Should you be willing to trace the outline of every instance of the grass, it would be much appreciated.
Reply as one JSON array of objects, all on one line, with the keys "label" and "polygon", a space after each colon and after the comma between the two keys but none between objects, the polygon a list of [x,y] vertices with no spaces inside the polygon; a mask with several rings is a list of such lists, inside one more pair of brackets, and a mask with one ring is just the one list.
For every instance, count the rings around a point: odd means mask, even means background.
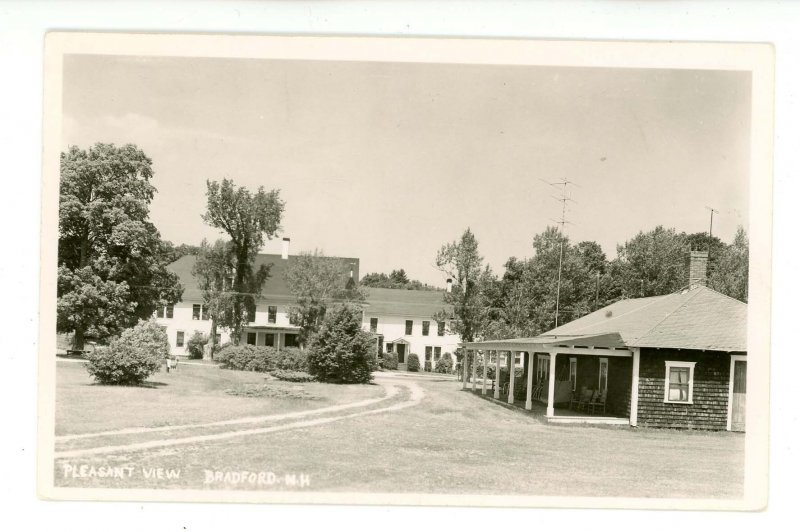
[{"label": "grass", "polygon": [[261,373],[224,370],[218,368],[179,364],[177,371],[155,373],[143,386],[108,386],[95,384],[80,362],[57,362],[56,411],[55,435],[88,433],[134,427],[147,427],[210,422],[241,417],[304,410],[380,396],[382,392],[379,386],[350,385],[336,386],[319,383],[292,383],[265,379],[266,375]]},{"label": "grass", "polygon": [[[723,498],[741,497],[743,484],[744,438],[742,434],[548,424],[540,418],[509,410],[460,390],[460,383],[451,380],[411,379],[427,392],[420,405],[402,410],[354,418],[318,426],[270,434],[255,435],[199,444],[191,444],[57,462],[55,468],[57,485],[90,487],[290,490],[291,486],[204,485],[205,470],[269,472],[308,475],[311,489],[320,491],[593,496]],[[61,474],[64,463],[171,468],[182,470],[179,479],[63,479]],[[237,374],[229,377],[245,382],[253,376]],[[219,390],[230,388],[229,384],[205,384]],[[224,376],[199,367],[215,379]],[[226,398],[256,402],[262,398]],[[406,400],[406,391],[392,402]],[[163,386],[147,392],[162,393]]]}]

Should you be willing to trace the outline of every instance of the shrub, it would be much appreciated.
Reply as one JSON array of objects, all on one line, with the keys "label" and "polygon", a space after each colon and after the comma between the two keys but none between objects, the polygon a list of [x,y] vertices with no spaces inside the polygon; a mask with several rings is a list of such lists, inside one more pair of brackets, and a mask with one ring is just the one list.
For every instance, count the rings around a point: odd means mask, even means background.
[{"label": "shrub", "polygon": [[269,373],[276,378],[283,381],[294,382],[309,382],[314,381],[314,377],[308,373],[303,371],[296,371],[278,369]]},{"label": "shrub", "polygon": [[451,373],[453,368],[453,363],[452,356],[449,352],[445,352],[439,360],[436,361],[435,368],[436,373],[443,373],[447,374]]},{"label": "shrub", "polygon": [[426,360],[424,363],[424,371],[427,372],[431,372],[432,370],[432,364],[430,360]]},{"label": "shrub", "polygon": [[300,371],[307,371],[307,354],[297,348],[282,348],[279,352],[276,348],[269,346],[255,346],[249,345],[228,345],[222,349],[215,358],[219,361],[223,369],[263,372],[271,372],[275,370]]},{"label": "shrub", "polygon": [[295,347],[284,347],[276,355],[276,367],[280,370],[284,370],[300,372],[307,372],[308,368],[308,353]]},{"label": "shrub", "polygon": [[383,353],[380,359],[380,367],[385,370],[398,370],[398,358],[396,353]]},{"label": "shrub", "polygon": [[343,383],[366,383],[372,380],[372,372],[375,367],[375,343],[371,335],[361,329],[361,310],[349,305],[339,305],[328,310],[318,332],[313,335],[309,341],[308,358],[308,372],[321,381]]},{"label": "shrub", "polygon": [[407,370],[410,372],[418,372],[420,369],[420,363],[419,358],[417,354],[413,353],[409,355],[407,365]]},{"label": "shrub", "polygon": [[188,349],[190,359],[202,359],[204,355],[204,349],[209,340],[209,336],[199,331],[194,331],[194,333],[187,342],[187,351]]},{"label": "shrub", "polygon": [[166,332],[153,320],[148,321],[141,321],[134,327],[123,331],[119,338],[113,339],[108,347],[102,347],[86,354],[87,361],[86,368],[90,375],[98,382],[104,384],[114,384],[135,385],[140,384],[159,369],[169,355],[169,344]]}]

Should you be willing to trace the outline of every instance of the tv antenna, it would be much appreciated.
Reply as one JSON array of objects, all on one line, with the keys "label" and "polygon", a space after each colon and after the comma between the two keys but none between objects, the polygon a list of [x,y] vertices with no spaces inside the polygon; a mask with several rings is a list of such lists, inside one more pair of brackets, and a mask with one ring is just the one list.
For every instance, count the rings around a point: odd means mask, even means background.
[{"label": "tv antenna", "polygon": [[563,263],[563,247],[565,232],[565,226],[572,223],[567,220],[567,203],[570,202],[577,204],[571,197],[567,187],[571,185],[581,188],[575,182],[566,180],[551,182],[540,179],[541,181],[554,188],[559,192],[559,196],[550,196],[562,204],[561,211],[561,217],[558,219],[550,219],[560,225],[560,231],[559,250],[559,262],[557,278],[557,286],[555,316],[555,327],[558,327],[560,298],[560,291]]},{"label": "tv antenna", "polygon": [[706,209],[710,211],[710,216],[709,237],[709,247],[710,245],[710,240],[712,236],[713,224],[713,220],[714,214],[719,214],[719,211],[718,211],[713,208],[709,206],[705,206]]}]

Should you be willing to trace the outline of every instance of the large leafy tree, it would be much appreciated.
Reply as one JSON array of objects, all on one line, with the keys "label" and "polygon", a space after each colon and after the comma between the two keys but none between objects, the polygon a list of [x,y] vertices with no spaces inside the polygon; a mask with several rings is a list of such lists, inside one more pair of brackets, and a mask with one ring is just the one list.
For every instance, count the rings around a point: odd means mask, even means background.
[{"label": "large leafy tree", "polygon": [[360,281],[361,285],[366,287],[383,288],[433,291],[443,289],[441,288],[429,285],[416,280],[409,279],[404,269],[392,270],[391,274],[379,273],[370,273],[363,276]]},{"label": "large leafy tree", "polygon": [[232,304],[233,298],[231,282],[234,270],[233,257],[231,247],[228,242],[218,239],[213,245],[204,239],[199,247],[192,273],[196,278],[203,295],[203,301],[211,322],[211,328],[209,340],[209,349],[212,354],[216,346],[216,338],[218,326],[222,323],[227,323],[225,316],[232,315]]},{"label": "large leafy tree", "polygon": [[255,194],[244,187],[237,187],[232,180],[224,179],[220,182],[207,181],[207,211],[202,218],[210,225],[223,231],[230,237],[230,247],[233,260],[234,270],[229,313],[224,324],[227,328],[231,329],[233,342],[238,344],[242,330],[247,321],[248,310],[252,310],[260,296],[261,287],[270,274],[267,267],[255,268],[255,258],[265,241],[274,237],[280,229],[280,224],[285,204],[280,198],[278,189],[267,192],[260,186]]},{"label": "large leafy tree", "polygon": [[[443,245],[437,254],[435,262],[438,269],[454,280],[454,285],[451,291],[444,294],[444,302],[452,306],[456,319],[454,332],[460,335],[464,342],[473,342],[477,336],[482,334],[485,327],[491,320],[491,306],[487,288],[494,277],[490,268],[483,265],[483,258],[478,251],[478,240],[468,227],[459,239]],[[442,311],[435,319],[442,321],[449,317],[447,312]]]},{"label": "large leafy tree", "polygon": [[648,232],[639,232],[636,236],[617,247],[617,257],[612,263],[611,268],[617,284],[618,293],[613,295],[617,298],[626,298],[647,297],[672,293],[688,285],[688,274],[686,268],[686,259],[690,244],[688,237],[685,233],[678,233],[672,228],[657,227]]},{"label": "large leafy tree", "polygon": [[61,179],[60,184],[57,307],[57,327],[60,332],[74,332],[74,347],[82,350],[87,335],[104,339],[143,319],[149,318],[157,307],[179,301],[182,293],[177,277],[165,269],[170,258],[162,254],[164,248],[158,231],[149,220],[149,205],[156,191],[152,183],[152,161],[137,147],[131,144],[120,146],[99,143],[86,150],[73,146],[61,154]]},{"label": "large leafy tree", "polygon": [[356,307],[367,298],[365,290],[355,284],[349,276],[349,265],[342,260],[325,256],[319,249],[312,252],[304,252],[298,255],[286,271],[285,278],[290,292],[295,296],[296,302],[289,310],[291,322],[301,327],[297,341],[304,346],[321,327],[329,307],[336,302],[347,302]]},{"label": "large leafy tree", "polygon": [[744,302],[748,300],[749,243],[745,229],[740,226],[731,245],[724,248],[716,261],[715,267],[709,278],[709,286],[717,291]]}]

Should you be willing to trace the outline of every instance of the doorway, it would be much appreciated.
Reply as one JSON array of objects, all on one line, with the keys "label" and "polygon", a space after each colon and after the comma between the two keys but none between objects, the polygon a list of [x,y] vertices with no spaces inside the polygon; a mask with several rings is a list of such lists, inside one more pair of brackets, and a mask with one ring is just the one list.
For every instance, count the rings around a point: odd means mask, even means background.
[{"label": "doorway", "polygon": [[397,355],[398,359],[398,363],[405,363],[406,346],[405,344],[397,343],[396,345],[395,343],[395,348]]},{"label": "doorway", "polygon": [[740,360],[734,359],[732,362],[732,376],[733,382],[732,386],[731,425],[730,430],[733,431],[745,432],[746,396],[746,360]]}]

